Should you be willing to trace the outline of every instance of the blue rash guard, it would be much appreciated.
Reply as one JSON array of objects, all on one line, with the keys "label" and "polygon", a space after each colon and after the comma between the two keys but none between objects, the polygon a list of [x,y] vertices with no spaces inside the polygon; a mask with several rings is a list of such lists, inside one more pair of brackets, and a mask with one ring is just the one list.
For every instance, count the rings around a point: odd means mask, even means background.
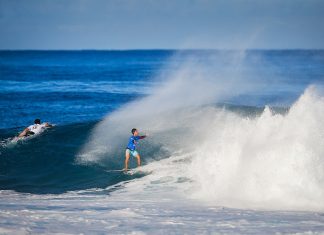
[{"label": "blue rash guard", "polygon": [[146,137],[147,136],[131,136],[129,139],[128,146],[127,144],[127,149],[132,150],[130,151],[135,151],[136,147],[136,141],[137,141]]}]

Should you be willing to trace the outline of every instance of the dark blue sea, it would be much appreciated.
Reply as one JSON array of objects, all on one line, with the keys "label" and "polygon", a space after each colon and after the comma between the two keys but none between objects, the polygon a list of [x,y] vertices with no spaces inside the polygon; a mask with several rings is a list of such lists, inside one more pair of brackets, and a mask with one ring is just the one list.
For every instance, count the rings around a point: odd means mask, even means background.
[{"label": "dark blue sea", "polygon": [[[154,233],[148,222],[150,217],[159,234],[198,233],[256,233],[324,231],[324,216],[316,217],[314,212],[323,211],[324,191],[324,123],[324,50],[250,50],[244,51],[202,50],[158,50],[86,51],[0,51],[0,212],[0,232],[43,233],[49,232],[88,233],[102,233],[125,234],[136,230],[139,234]],[[124,165],[124,151],[133,126],[149,136],[138,145],[142,158],[142,167],[136,170],[135,160],[131,159],[132,172],[128,175],[120,171]],[[36,137],[16,142],[12,139],[37,118],[55,125]],[[286,225],[276,223],[276,231],[268,221],[277,217],[288,220]],[[260,223],[253,227],[257,215],[263,217],[266,224],[263,228]],[[280,211],[307,211],[302,214],[291,212],[287,218]],[[188,223],[195,214],[202,223]],[[316,221],[318,227],[305,226],[310,220]],[[122,228],[122,222],[131,221],[128,226]],[[66,224],[66,229],[60,228],[59,223]],[[276,210],[273,214],[263,211]],[[111,228],[104,222],[111,221]],[[227,222],[216,224],[226,218]],[[246,223],[237,224],[241,219]]]}]

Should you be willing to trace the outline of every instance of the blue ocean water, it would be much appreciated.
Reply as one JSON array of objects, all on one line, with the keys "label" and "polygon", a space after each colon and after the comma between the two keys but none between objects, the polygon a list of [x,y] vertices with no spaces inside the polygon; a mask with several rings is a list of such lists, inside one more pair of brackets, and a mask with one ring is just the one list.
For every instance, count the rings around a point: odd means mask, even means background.
[{"label": "blue ocean water", "polygon": [[148,93],[149,81],[172,53],[168,51],[156,51],[152,53],[148,51],[44,51],[1,51],[0,56],[1,104],[1,129],[12,127],[23,126],[37,117],[59,124],[81,122],[92,120],[99,120],[105,114],[117,108],[122,104],[130,101],[139,96]]},{"label": "blue ocean water", "polygon": [[[4,147],[1,151],[0,171],[1,175],[1,189],[13,189],[21,191],[44,193],[54,192],[63,192],[68,190],[92,187],[104,187],[118,182],[120,177],[113,173],[113,177],[97,166],[91,167],[74,165],[74,159],[78,150],[86,140],[93,126],[108,113],[124,104],[142,96],[148,94],[152,76],[167,62],[167,58],[174,52],[168,51],[30,51],[1,51],[0,56],[0,120],[0,136],[2,140],[16,135],[37,118],[58,125],[41,138],[37,138],[13,148]],[[123,176],[124,181],[130,177]],[[118,168],[122,167],[119,163]]]},{"label": "blue ocean water", "polygon": [[[212,64],[214,74],[224,71],[237,69],[237,54],[242,52],[230,51],[199,51],[146,50],[142,51],[0,51],[0,137],[2,141],[16,135],[36,118],[55,124],[55,128],[49,130],[40,138],[36,138],[11,148],[3,146],[0,151],[0,189],[11,189],[24,192],[43,193],[58,193],[66,191],[96,187],[105,187],[130,178],[113,173],[106,175],[106,168],[99,165],[86,166],[74,164],[76,155],[89,136],[95,124],[107,115],[125,104],[149,95],[152,87],[167,80],[164,75],[176,70],[189,59],[204,64]],[[254,77],[255,81],[268,84],[259,89],[222,100],[221,102],[240,107],[248,112],[257,111],[265,105],[288,107],[304,90],[309,84],[324,84],[324,51],[301,50],[275,51],[244,51],[244,60],[240,62],[239,73]],[[111,168],[122,169],[123,161],[113,161]],[[126,140],[130,133],[125,133]],[[207,59],[212,56],[213,60]]]},{"label": "blue ocean water", "polygon": [[[182,233],[193,234],[218,232],[232,234],[289,233],[315,231],[324,231],[323,215],[319,213],[290,212],[296,210],[323,211],[323,174],[324,112],[323,86],[324,82],[324,50],[258,50],[236,51],[202,50],[134,50],[129,51],[0,51],[0,232],[43,233],[53,232],[82,233],[104,233],[108,231],[114,234],[138,233],[177,234]],[[142,133],[150,135],[138,145],[143,167],[128,174],[118,171],[124,167],[124,152],[132,127],[137,127]],[[25,127],[31,125],[36,117],[55,126],[32,138],[16,142],[12,141]],[[259,208],[269,210],[288,210],[283,212],[253,211]],[[136,167],[135,159],[130,160],[131,169]]]}]

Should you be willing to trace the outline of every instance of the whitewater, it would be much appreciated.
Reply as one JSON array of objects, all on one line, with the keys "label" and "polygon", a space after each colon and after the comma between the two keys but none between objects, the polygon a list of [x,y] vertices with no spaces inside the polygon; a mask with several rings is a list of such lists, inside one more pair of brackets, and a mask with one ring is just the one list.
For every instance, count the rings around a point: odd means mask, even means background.
[{"label": "whitewater", "polygon": [[[309,88],[286,113],[277,113],[268,107],[254,117],[241,115],[223,108],[213,107],[195,108],[178,113],[178,117],[184,115],[188,118],[182,119],[181,128],[185,127],[181,134],[190,133],[189,138],[170,139],[170,130],[161,129],[167,134],[159,133],[158,138],[151,137],[152,141],[163,142],[164,138],[171,142],[164,147],[170,156],[160,160],[153,160],[140,169],[148,174],[138,179],[122,182],[104,189],[93,189],[69,192],[57,195],[37,195],[7,191],[1,191],[1,233],[82,233],[143,234],[193,234],[227,233],[232,234],[266,234],[281,233],[316,234],[324,231],[323,196],[324,169],[323,152],[324,131],[322,121],[324,117],[324,97],[319,95],[314,88]],[[158,126],[166,127],[165,120],[155,120],[157,133]],[[167,126],[173,129],[177,120]]]},{"label": "whitewater", "polygon": [[[307,86],[289,106],[272,104],[261,106],[248,104],[249,95],[274,90],[280,86],[273,86],[273,80],[260,80],[260,74],[246,64],[246,52],[230,54],[230,59],[221,56],[227,65],[226,69],[219,70],[213,54],[203,61],[191,56],[174,69],[158,75],[156,79],[164,82],[154,82],[148,94],[126,103],[108,114],[99,122],[58,127],[45,133],[43,139],[37,137],[31,144],[46,144],[54,135],[57,140],[68,130],[72,138],[84,134],[83,144],[79,146],[66,166],[57,160],[45,159],[55,166],[49,176],[44,173],[44,177],[58,177],[45,183],[43,191],[37,191],[38,186],[31,181],[24,184],[34,185],[22,191],[18,181],[15,189],[11,185],[0,191],[0,233],[7,234],[54,233],[81,234],[270,234],[324,234],[324,124],[324,87],[319,81]],[[134,126],[149,137],[141,141],[138,148],[145,163],[130,175],[111,171],[123,168],[125,141]],[[4,151],[25,151],[23,147],[29,144],[24,144]],[[57,189],[60,184],[66,186],[62,191],[51,191],[51,186]],[[178,54],[170,59],[174,65],[180,58]],[[110,181],[106,184],[96,184],[95,181]]]}]

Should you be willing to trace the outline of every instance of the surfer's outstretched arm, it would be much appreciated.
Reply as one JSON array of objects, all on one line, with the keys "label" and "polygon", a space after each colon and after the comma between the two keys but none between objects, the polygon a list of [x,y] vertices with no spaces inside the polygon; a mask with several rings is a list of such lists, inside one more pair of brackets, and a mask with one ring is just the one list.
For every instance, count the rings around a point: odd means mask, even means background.
[{"label": "surfer's outstretched arm", "polygon": [[45,127],[53,127],[53,125],[48,123],[47,121],[45,124]]}]

